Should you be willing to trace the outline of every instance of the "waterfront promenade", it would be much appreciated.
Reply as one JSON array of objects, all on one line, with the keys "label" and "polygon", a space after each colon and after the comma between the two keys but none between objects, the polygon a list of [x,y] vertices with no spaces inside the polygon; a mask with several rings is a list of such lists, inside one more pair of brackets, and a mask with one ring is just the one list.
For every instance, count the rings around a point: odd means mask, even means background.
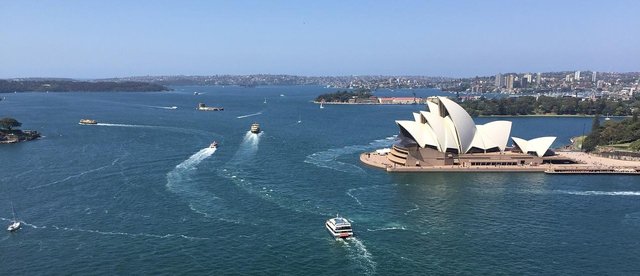
[{"label": "waterfront promenade", "polygon": [[379,154],[375,152],[367,152],[360,155],[360,161],[367,165],[385,170],[388,172],[539,172],[562,173],[573,173],[596,174],[606,173],[627,174],[640,174],[640,161],[631,161],[612,159],[592,155],[582,152],[558,152],[558,157],[574,160],[576,164],[555,164],[533,165],[505,166],[475,166],[471,167],[458,165],[440,166],[422,166],[410,167],[397,165],[390,161],[385,154]]}]

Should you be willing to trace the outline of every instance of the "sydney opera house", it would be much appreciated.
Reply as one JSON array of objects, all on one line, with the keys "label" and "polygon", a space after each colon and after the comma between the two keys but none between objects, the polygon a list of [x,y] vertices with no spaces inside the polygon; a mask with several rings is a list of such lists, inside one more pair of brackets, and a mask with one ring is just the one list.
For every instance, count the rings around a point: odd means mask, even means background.
[{"label": "sydney opera house", "polygon": [[[554,152],[549,149],[556,137],[543,137],[527,140],[510,136],[512,123],[508,121],[495,121],[480,125],[476,125],[471,117],[460,105],[445,97],[432,97],[427,100],[428,111],[421,111],[413,114],[413,120],[400,120],[396,122],[400,130],[399,141],[384,155],[388,160],[384,162],[386,166],[401,167],[455,166],[462,167],[480,167],[493,166],[510,167],[535,166],[553,161]],[[511,147],[507,146],[511,137]]]}]

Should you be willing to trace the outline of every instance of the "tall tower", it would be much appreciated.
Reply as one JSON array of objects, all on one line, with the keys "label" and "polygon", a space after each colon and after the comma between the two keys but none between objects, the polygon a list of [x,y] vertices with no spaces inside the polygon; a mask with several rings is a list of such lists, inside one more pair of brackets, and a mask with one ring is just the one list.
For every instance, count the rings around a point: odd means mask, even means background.
[{"label": "tall tower", "polygon": [[536,83],[539,87],[541,83],[541,74],[542,73],[538,72],[536,78]]},{"label": "tall tower", "polygon": [[594,71],[593,70],[592,75],[591,81],[595,83],[597,80],[597,73],[598,72]]},{"label": "tall tower", "polygon": [[580,79],[580,73],[581,73],[580,71],[576,71],[574,74],[574,79],[575,81],[579,81]]},{"label": "tall tower", "polygon": [[498,88],[502,87],[502,76],[499,72],[495,77],[495,86]]},{"label": "tall tower", "polygon": [[513,91],[514,80],[514,76],[511,74],[509,74],[506,78],[506,86],[508,91],[511,92]]}]

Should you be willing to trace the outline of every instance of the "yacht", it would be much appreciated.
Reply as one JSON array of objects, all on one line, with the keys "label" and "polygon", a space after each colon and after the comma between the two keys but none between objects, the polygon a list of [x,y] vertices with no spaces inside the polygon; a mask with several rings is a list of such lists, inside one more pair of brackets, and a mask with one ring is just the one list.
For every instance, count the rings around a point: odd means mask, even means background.
[{"label": "yacht", "polygon": [[217,149],[218,143],[215,141],[214,141],[210,144],[209,148]]},{"label": "yacht", "polygon": [[12,203],[11,202],[13,217],[12,223],[8,226],[7,231],[13,232],[18,230],[21,226],[21,222],[16,219],[15,214],[15,210]]},{"label": "yacht", "polygon": [[96,120],[88,119],[81,119],[79,122],[79,124],[84,125],[96,125],[97,123],[97,121]]},{"label": "yacht", "polygon": [[250,132],[256,134],[260,133],[261,132],[260,125],[257,123],[253,123],[250,128]]},{"label": "yacht", "polygon": [[348,238],[353,236],[352,227],[349,221],[345,218],[335,215],[337,216],[326,221],[325,225],[327,229],[334,238]]}]

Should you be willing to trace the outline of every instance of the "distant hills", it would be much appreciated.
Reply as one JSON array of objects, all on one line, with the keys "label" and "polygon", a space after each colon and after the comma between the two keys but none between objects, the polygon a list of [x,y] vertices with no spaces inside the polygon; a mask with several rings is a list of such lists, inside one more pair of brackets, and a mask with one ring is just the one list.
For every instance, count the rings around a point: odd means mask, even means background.
[{"label": "distant hills", "polygon": [[170,91],[171,89],[163,85],[154,83],[134,81],[80,81],[69,79],[55,79],[33,78],[23,79],[0,80],[0,93],[27,92],[113,92],[119,91],[122,92],[140,92],[163,91]]}]

